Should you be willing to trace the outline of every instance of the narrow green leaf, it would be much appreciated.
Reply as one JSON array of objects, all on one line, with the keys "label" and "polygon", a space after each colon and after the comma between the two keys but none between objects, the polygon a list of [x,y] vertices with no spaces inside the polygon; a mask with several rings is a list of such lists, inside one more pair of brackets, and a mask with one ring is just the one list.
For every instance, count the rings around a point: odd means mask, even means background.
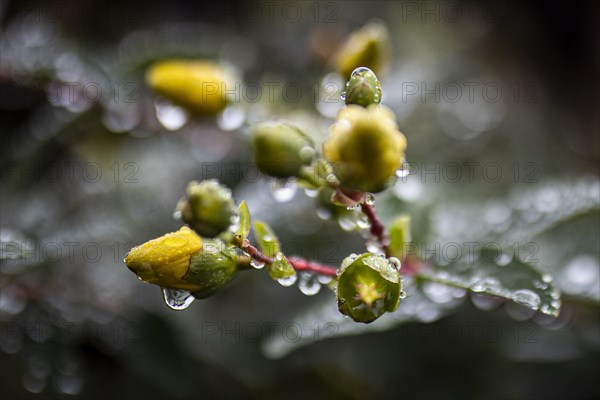
[{"label": "narrow green leaf", "polygon": [[389,250],[390,248],[391,255],[401,260],[404,260],[406,253],[406,245],[411,241],[410,216],[406,214],[402,214],[393,221],[389,229],[390,241]]},{"label": "narrow green leaf", "polygon": [[288,261],[282,253],[278,253],[275,258],[274,262],[267,265],[267,270],[271,279],[276,280],[286,278],[295,274],[295,271]]},{"label": "narrow green leaf", "polygon": [[236,234],[243,241],[248,235],[250,231],[251,225],[251,219],[250,215],[249,210],[245,201],[242,201],[239,207],[239,227]]},{"label": "narrow green leaf", "polygon": [[270,258],[274,258],[280,251],[280,247],[277,238],[267,224],[261,221],[255,221],[253,224],[255,237],[258,243],[259,248],[263,254]]},{"label": "narrow green leaf", "polygon": [[540,311],[545,314],[558,316],[561,305],[560,293],[553,285],[551,276],[540,272],[528,263],[521,261],[506,253],[483,252],[474,260],[462,259],[443,267],[439,267],[434,271],[421,273],[417,277],[422,280],[434,282],[465,289],[472,292],[496,296],[513,301],[531,309]]}]

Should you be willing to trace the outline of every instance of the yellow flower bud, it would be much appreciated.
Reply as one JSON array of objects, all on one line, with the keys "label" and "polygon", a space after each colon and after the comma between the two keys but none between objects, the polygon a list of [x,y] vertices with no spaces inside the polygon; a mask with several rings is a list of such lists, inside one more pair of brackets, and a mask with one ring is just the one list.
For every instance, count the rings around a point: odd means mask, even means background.
[{"label": "yellow flower bud", "polygon": [[146,81],[152,89],[175,104],[185,108],[193,114],[208,115],[213,115],[225,108],[228,103],[226,92],[234,87],[234,77],[227,73],[225,69],[218,65],[209,61],[191,60],[168,60],[157,62],[150,67],[146,75]]},{"label": "yellow flower bud", "polygon": [[356,105],[349,105],[338,113],[336,123],[331,126],[329,136],[323,145],[323,155],[333,166],[335,174],[344,188],[366,192],[378,192],[383,190],[402,163],[406,146],[406,138],[398,129],[394,115],[390,109],[384,106],[372,105],[366,108]]},{"label": "yellow flower bud", "polygon": [[183,226],[179,231],[168,234],[133,248],[124,259],[128,268],[138,276],[141,280],[167,288],[186,290],[192,292],[202,290],[202,285],[186,282],[184,278],[189,270],[192,256],[200,251],[202,246],[201,238],[191,229]]},{"label": "yellow flower bud", "polygon": [[385,71],[390,59],[391,47],[389,35],[387,28],[381,23],[372,22],[366,25],[359,30],[351,34],[349,38],[340,49],[335,53],[333,60],[334,67],[346,80],[350,77],[352,72],[355,68],[363,66],[371,69],[378,75]]}]

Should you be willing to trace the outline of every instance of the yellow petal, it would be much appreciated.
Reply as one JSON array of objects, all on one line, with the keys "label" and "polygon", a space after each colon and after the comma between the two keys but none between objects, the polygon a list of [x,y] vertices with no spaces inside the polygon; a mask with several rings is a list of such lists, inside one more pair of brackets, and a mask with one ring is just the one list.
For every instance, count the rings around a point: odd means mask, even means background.
[{"label": "yellow petal", "polygon": [[194,231],[187,227],[182,227],[179,231],[170,233],[133,248],[124,259],[128,268],[138,276],[141,280],[158,285],[162,287],[185,290],[193,292],[199,290],[201,286],[189,283],[183,280],[189,269],[191,256],[201,250],[201,239]]}]

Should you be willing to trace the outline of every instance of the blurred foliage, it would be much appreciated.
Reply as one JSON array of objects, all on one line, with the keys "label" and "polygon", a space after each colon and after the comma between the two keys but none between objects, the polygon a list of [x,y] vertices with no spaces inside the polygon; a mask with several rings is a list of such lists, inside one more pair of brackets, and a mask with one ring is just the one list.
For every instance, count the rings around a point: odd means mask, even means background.
[{"label": "blurred foliage", "polygon": [[[114,2],[0,1],[0,121],[2,125],[0,215],[1,262],[0,285],[0,395],[4,398],[68,397],[271,398],[482,398],[600,398],[596,377],[600,369],[599,170],[597,79],[597,3],[457,2],[463,13],[456,20],[440,2],[437,14],[424,14],[422,2],[278,2],[271,19],[267,2],[230,3],[135,1]],[[404,281],[413,289],[397,310],[368,325],[357,324],[338,314],[333,293],[324,290],[312,298],[273,283],[266,274],[241,273],[226,289],[178,314],[166,309],[157,288],[140,284],[121,262],[131,247],[180,228],[171,215],[189,180],[217,179],[233,189],[233,198],[246,201],[254,220],[263,220],[276,232],[283,252],[337,265],[351,252],[363,252],[364,244],[348,210],[316,208],[314,199],[261,178],[252,163],[248,125],[278,116],[294,123],[320,145],[342,103],[343,79],[331,72],[332,57],[348,35],[376,18],[388,26],[392,55],[387,72],[381,76],[384,103],[392,110],[408,142],[409,173],[375,201],[385,222],[408,213],[418,258],[439,244],[474,242],[496,244],[519,255],[542,280],[545,273],[554,276],[553,285],[563,293],[561,315],[556,319],[489,296],[473,295],[426,280]],[[143,80],[148,66],[166,58],[201,58],[231,66],[243,78],[230,106],[214,118],[195,117],[152,93]],[[434,278],[448,266],[434,258],[426,261]],[[289,20],[296,5],[303,11],[296,21]],[[331,214],[348,216],[340,228]],[[463,94],[455,101],[456,84]],[[293,196],[293,203],[276,202]]]}]

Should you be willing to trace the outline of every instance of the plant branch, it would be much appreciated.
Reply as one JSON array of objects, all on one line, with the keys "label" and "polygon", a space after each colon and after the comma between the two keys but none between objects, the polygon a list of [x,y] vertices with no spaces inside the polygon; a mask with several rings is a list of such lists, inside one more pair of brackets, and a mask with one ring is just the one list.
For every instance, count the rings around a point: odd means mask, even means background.
[{"label": "plant branch", "polygon": [[[299,257],[286,257],[291,266],[297,271],[310,271],[320,275],[335,277],[337,276],[337,268],[315,262],[308,261]],[[248,239],[244,239],[242,244],[238,247],[255,260],[262,263],[271,263],[275,260],[266,256],[250,243]]]},{"label": "plant branch", "polygon": [[386,257],[390,257],[389,245],[389,241],[388,236],[386,232],[385,227],[379,218],[377,214],[374,206],[365,202],[363,202],[360,204],[362,212],[366,215],[368,219],[371,224],[370,232],[377,240],[381,246],[386,256]]}]

